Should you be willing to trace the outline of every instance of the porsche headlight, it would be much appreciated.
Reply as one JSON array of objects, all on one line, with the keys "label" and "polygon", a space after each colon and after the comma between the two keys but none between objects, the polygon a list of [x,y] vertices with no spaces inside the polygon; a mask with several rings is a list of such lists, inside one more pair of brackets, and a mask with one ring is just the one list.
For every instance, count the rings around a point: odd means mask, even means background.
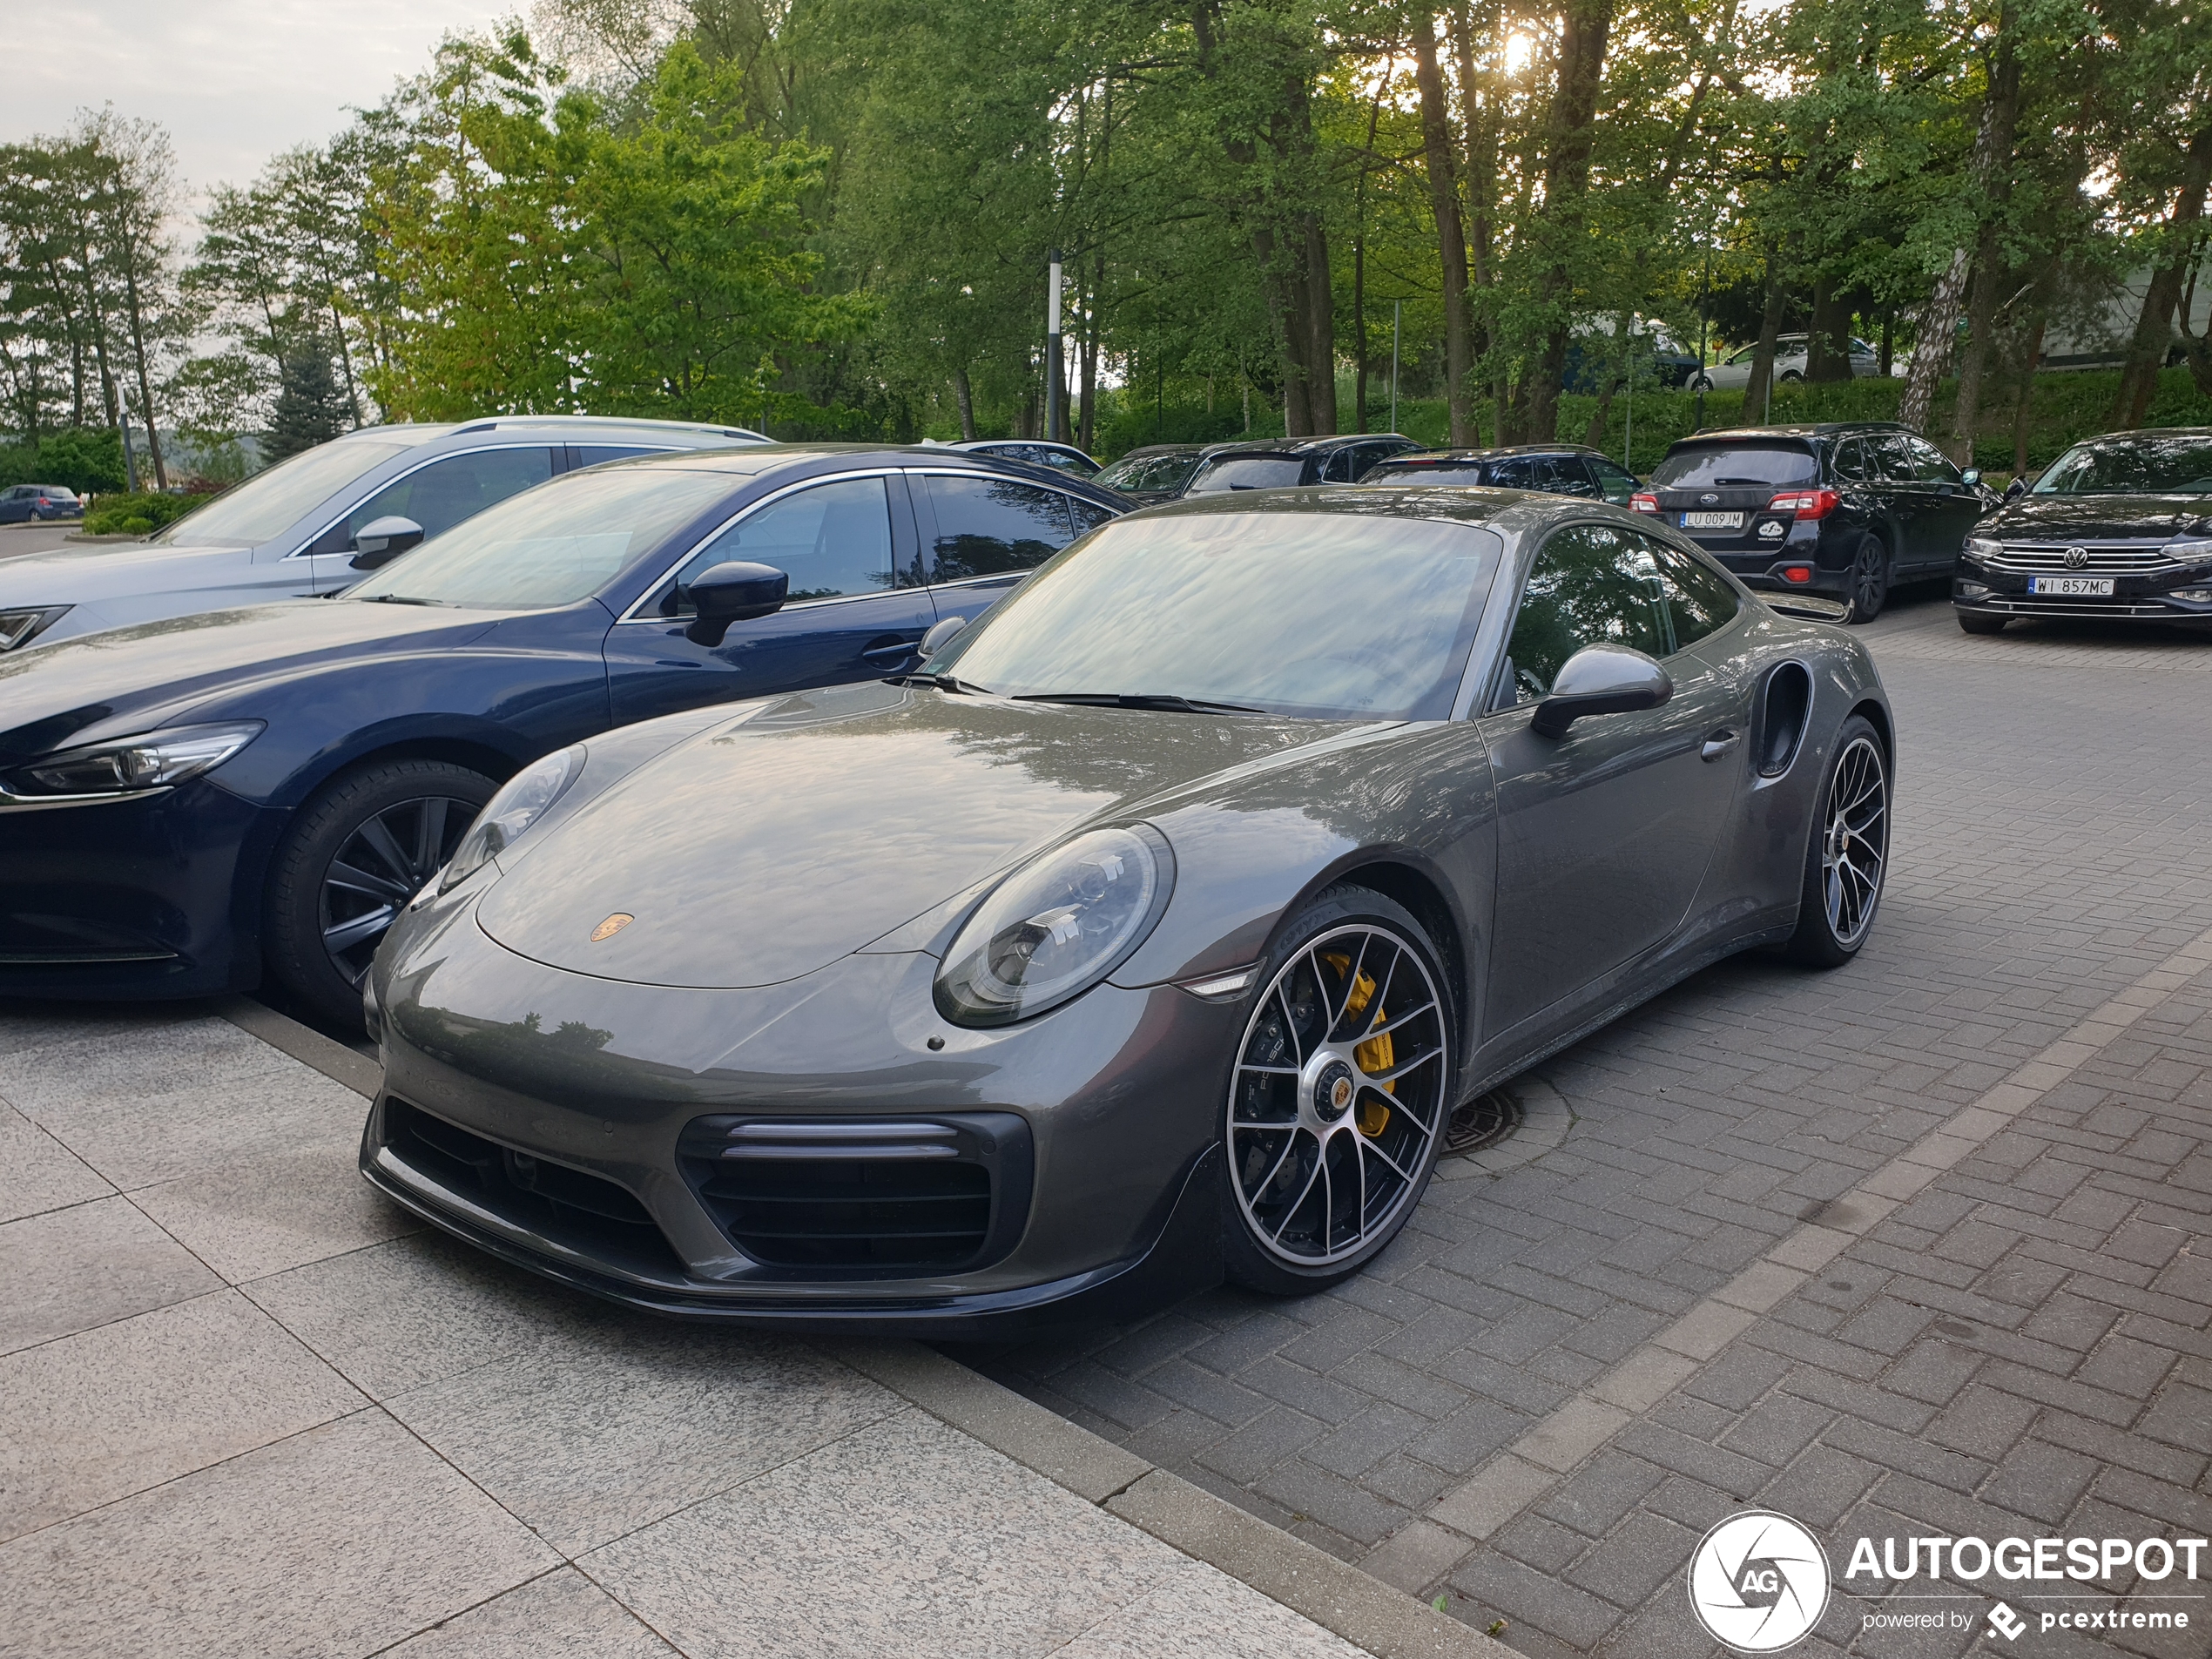
[{"label": "porsche headlight", "polygon": [[582,771],[585,751],[581,744],[544,756],[513,776],[487,804],[455,849],[435,886],[439,894],[449,890],[519,840],[553,806]]},{"label": "porsche headlight", "polygon": [[1093,830],[1064,843],[1008,877],[988,897],[955,937],[935,981],[935,1001],[946,1019],[967,1026],[1000,1026],[1037,1014],[1077,995],[1118,967],[1150,933],[1164,908],[1174,881],[1173,855],[1163,836],[1147,824]]},{"label": "porsche headlight", "polygon": [[71,610],[71,605],[0,610],[0,652],[10,651],[27,644]]},{"label": "porsche headlight", "polygon": [[17,770],[7,781],[7,792],[24,799],[121,796],[173,786],[209,771],[228,759],[265,729],[265,723],[259,720],[170,728],[64,752]]}]

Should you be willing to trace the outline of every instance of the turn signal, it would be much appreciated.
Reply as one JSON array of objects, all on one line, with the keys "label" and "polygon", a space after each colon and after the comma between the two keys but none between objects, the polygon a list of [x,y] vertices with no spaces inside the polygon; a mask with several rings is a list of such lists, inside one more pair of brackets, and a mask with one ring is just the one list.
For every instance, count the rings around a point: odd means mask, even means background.
[{"label": "turn signal", "polygon": [[1656,514],[1660,510],[1655,494],[1639,493],[1631,496],[1629,504],[1633,509],[1641,512]]},{"label": "turn signal", "polygon": [[1776,495],[1769,502],[1769,511],[1792,513],[1799,520],[1817,520],[1826,516],[1840,506],[1840,495],[1833,489],[1824,489],[1791,492]]}]

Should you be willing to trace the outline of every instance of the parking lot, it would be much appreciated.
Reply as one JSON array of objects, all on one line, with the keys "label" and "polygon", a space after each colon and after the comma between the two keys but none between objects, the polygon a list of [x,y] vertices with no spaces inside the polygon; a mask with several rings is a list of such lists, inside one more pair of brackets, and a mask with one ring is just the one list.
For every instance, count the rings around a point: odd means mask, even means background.
[{"label": "parking lot", "polygon": [[[1839,1590],[1806,1653],[1945,1654],[1984,1645],[1978,1630],[1861,1633],[1868,1587],[1845,1582],[1836,1541],[1864,1534],[2125,1535],[2212,1530],[2206,1453],[2212,1445],[2212,644],[2060,627],[1967,640],[1936,597],[1913,594],[1868,631],[1900,720],[1899,814],[1884,915],[1866,952],[1831,975],[1743,960],[1706,973],[1515,1082],[1525,1127],[1475,1163],[1446,1168],[1405,1237],[1366,1274],[1303,1303],[1219,1291],[1086,1341],[954,1354],[1114,1445],[1051,1441],[1050,1419],[949,1404],[933,1361],[691,1331],[615,1315],[421,1235],[351,1174],[362,1101],[341,1055],[315,1070],[205,1008],[124,1016],[15,1006],[0,1025],[0,1653],[1345,1653],[1415,1602],[1331,1621],[1354,1566],[1528,1655],[1710,1653],[1683,1604],[1682,1570],[1707,1526],[1751,1504],[1790,1514],[1829,1539]],[[2204,1604],[2188,1635],[2038,1635],[2033,1653],[2203,1654]],[[1210,1549],[1224,1511],[1190,1520],[1208,1492],[1324,1553]],[[1417,1652],[1405,1625],[1370,1651]]]}]

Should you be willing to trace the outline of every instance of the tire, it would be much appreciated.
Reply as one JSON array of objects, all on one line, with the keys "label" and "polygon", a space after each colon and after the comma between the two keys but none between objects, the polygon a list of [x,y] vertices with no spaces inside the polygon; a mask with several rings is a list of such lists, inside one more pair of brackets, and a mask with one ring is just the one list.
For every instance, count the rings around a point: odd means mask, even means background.
[{"label": "tire", "polygon": [[1795,371],[1785,371],[1778,376],[1781,384],[1797,384],[1803,382],[1804,377],[1801,373]]},{"label": "tire", "polygon": [[1692,378],[1689,389],[1696,392],[1710,392],[1715,388],[1709,376],[1703,374],[1699,374]]},{"label": "tire", "polygon": [[1855,715],[1843,724],[1826,771],[1809,831],[1797,924],[1783,952],[1789,959],[1811,967],[1832,969],[1853,959],[1870,934],[1878,907],[1885,874],[1891,799],[1887,758],[1871,724]]},{"label": "tire", "polygon": [[443,863],[499,785],[483,773],[447,762],[419,759],[374,763],[327,782],[295,814],[277,849],[266,891],[266,957],[271,974],[293,997],[334,1026],[352,1031],[362,1022],[361,988],[374,950],[400,910]]},{"label": "tire", "polygon": [[2001,617],[1987,617],[1960,610],[1955,613],[1960,628],[1967,634],[1979,636],[1994,636],[2003,631],[2008,618]]},{"label": "tire", "polygon": [[1851,624],[1867,624],[1878,616],[1885,606],[1890,586],[1890,558],[1885,546],[1877,536],[1866,535],[1855,550],[1848,574],[1846,597],[1851,610],[1845,621]]},{"label": "tire", "polygon": [[1396,1236],[1426,1190],[1446,1129],[1457,1084],[1455,1030],[1447,980],[1433,942],[1420,922],[1398,903],[1364,888],[1339,884],[1321,893],[1292,918],[1259,967],[1252,1005],[1228,1073],[1222,1123],[1224,1267],[1231,1282],[1271,1295],[1305,1295],[1341,1283],[1374,1258]]}]

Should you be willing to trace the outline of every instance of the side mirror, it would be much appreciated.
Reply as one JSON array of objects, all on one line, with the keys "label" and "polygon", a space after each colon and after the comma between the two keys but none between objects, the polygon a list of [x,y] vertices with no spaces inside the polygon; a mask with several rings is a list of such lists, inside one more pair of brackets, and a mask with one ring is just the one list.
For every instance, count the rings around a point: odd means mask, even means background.
[{"label": "side mirror", "polygon": [[2008,502],[2027,493],[2029,486],[2026,478],[2022,476],[2016,476],[2007,484],[2003,499]]},{"label": "side mirror", "polygon": [[711,567],[689,584],[685,593],[696,613],[685,632],[691,642],[710,648],[720,645],[732,624],[771,615],[781,609],[788,593],[789,577],[786,572],[758,563],[731,560]]},{"label": "side mirror", "polygon": [[917,648],[921,660],[926,661],[946,645],[968,625],[968,619],[966,616],[955,615],[942,618],[926,631]]},{"label": "side mirror", "polygon": [[1537,705],[1531,729],[1548,739],[1562,737],[1575,720],[1584,717],[1653,709],[1670,700],[1674,687],[1663,667],[1646,654],[1624,646],[1595,644],[1575,653],[1559,671],[1550,694]]},{"label": "side mirror", "polygon": [[424,541],[426,533],[421,524],[403,516],[394,515],[375,518],[356,533],[354,539],[354,556],[350,562],[352,569],[366,570],[378,568]]},{"label": "side mirror", "polygon": [[1981,483],[1982,475],[1979,469],[1968,468],[1961,474],[1961,481],[1966,487],[1976,487]]}]

